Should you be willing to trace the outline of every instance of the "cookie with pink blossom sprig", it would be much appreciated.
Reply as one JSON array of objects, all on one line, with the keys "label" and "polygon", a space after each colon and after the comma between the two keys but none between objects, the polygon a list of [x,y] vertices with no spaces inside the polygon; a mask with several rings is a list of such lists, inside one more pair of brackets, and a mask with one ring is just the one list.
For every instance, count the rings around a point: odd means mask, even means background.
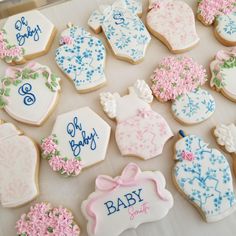
[{"label": "cookie with pink blossom sprig", "polygon": [[206,72],[204,68],[190,57],[182,56],[177,57],[169,56],[162,59],[162,60],[158,65],[151,77],[152,84],[151,88],[155,96],[159,101],[163,102],[172,101],[172,112],[175,118],[182,123],[187,124],[196,124],[204,121],[210,117],[214,113],[215,107],[215,103],[214,99],[211,94],[207,91],[199,87],[204,84],[206,80]]},{"label": "cookie with pink blossom sprig", "polygon": [[21,215],[20,219],[16,223],[16,227],[17,235],[21,236],[46,235],[53,235],[76,236],[80,236],[80,229],[78,225],[75,221],[72,212],[65,208],[61,206],[57,207],[53,207],[50,203],[41,202],[43,203],[36,203],[35,205],[31,206],[29,212],[25,214]]},{"label": "cookie with pink blossom sprig", "polygon": [[198,3],[198,7],[197,14],[198,18],[203,24],[207,26],[215,24],[214,25],[214,29],[216,38],[224,45],[227,46],[235,46],[236,44],[236,1],[234,0],[199,0]]}]

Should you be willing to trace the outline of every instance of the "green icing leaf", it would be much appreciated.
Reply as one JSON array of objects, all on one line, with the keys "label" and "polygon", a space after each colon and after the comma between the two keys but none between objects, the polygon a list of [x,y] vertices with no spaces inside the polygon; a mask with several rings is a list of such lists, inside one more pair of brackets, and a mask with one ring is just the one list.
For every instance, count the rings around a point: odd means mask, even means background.
[{"label": "green icing leaf", "polygon": [[10,94],[10,88],[6,88],[4,92],[4,96],[9,96]]}]

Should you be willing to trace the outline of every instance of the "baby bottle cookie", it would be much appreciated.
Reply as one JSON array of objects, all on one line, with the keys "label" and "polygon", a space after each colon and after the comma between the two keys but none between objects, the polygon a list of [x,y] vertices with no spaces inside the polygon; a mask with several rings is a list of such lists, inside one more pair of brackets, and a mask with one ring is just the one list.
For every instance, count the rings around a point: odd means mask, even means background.
[{"label": "baby bottle cookie", "polygon": [[31,10],[33,11],[24,12],[11,16],[8,18],[2,30],[0,30],[0,58],[4,60],[6,63],[13,64],[21,64],[28,60],[41,56],[47,53],[55,36],[56,32],[55,26],[42,14],[37,10]]},{"label": "baby bottle cookie", "polygon": [[233,188],[232,178],[230,168],[226,158],[218,150],[209,148],[207,143],[205,143],[203,139],[195,135],[191,135],[185,136],[182,130],[179,132],[182,137],[175,145],[175,157],[176,163],[173,170],[173,177],[177,187],[186,197],[200,212],[206,221],[207,222],[213,222],[221,220],[235,211],[236,207],[236,200]]},{"label": "baby bottle cookie", "polygon": [[65,30],[61,33],[60,46],[56,51],[56,55],[55,59],[57,64],[70,80],[72,80],[78,92],[82,93],[91,91],[99,88],[105,84],[106,80],[104,69],[105,65],[106,52],[104,47],[102,41],[97,38],[92,36],[89,32],[85,31],[83,28],[69,24],[69,28]]},{"label": "baby bottle cookie", "polygon": [[48,116],[55,106],[59,95],[60,89],[60,84],[59,86],[60,79],[54,74],[51,71],[48,67],[35,62],[29,62],[26,66],[22,68],[16,67],[9,67],[6,71],[5,76],[1,79],[0,88],[0,108],[2,108],[13,118],[21,122],[29,124],[38,126],[42,124]]},{"label": "baby bottle cookie", "polygon": [[137,227],[142,223],[160,220],[166,216],[173,205],[173,198],[170,192],[165,187],[165,179],[162,173],[158,171],[153,172],[149,171],[141,171],[137,165],[133,163],[129,163],[124,169],[121,175],[114,178],[105,175],[101,175],[96,178],[96,191],[89,195],[88,199],[82,203],[82,212],[88,221],[87,230],[89,236],[115,236],[120,234],[127,229]]},{"label": "baby bottle cookie", "polygon": [[149,11],[147,15],[147,26],[150,32],[167,46],[171,52],[176,53],[181,53],[185,51],[189,50],[195,46],[199,42],[199,38],[196,31],[195,22],[195,18],[192,9],[184,1],[162,0],[149,0]]},{"label": "baby bottle cookie", "polygon": [[197,10],[198,19],[205,25],[212,25],[214,22],[215,32],[216,37],[223,45],[230,46],[235,46],[236,44],[236,5],[235,0],[199,0],[198,3],[198,12]]},{"label": "baby bottle cookie", "polygon": [[90,17],[88,21],[88,25],[98,34],[102,29],[112,50],[115,56],[120,59],[128,61],[134,64],[136,64],[143,60],[146,52],[147,46],[149,45],[151,38],[149,34],[144,25],[137,15],[141,15],[142,11],[142,0],[133,0],[129,1],[125,0],[117,0],[111,5],[101,5],[98,10],[95,10]]},{"label": "baby bottle cookie", "polygon": [[30,138],[26,136],[11,123],[5,123],[0,119],[0,187],[0,202],[2,206],[7,208],[16,207],[20,206],[29,202],[36,198],[38,194],[38,167],[39,163],[38,150],[36,145]]},{"label": "baby bottle cookie", "polygon": [[163,117],[151,109],[150,103],[152,102],[153,98],[151,90],[143,80],[137,80],[133,86],[129,88],[129,94],[122,97],[117,93],[113,94],[109,92],[103,93],[100,94],[100,100],[104,111],[111,118],[116,118],[117,124],[115,135],[116,141],[122,155],[131,155],[139,157],[146,160],[157,156],[162,153],[164,145],[173,134],[169,126]]},{"label": "baby bottle cookie", "polygon": [[56,171],[66,176],[77,176],[83,168],[93,165],[105,159],[106,151],[108,146],[110,135],[110,126],[100,117],[88,107],[84,107],[70,112],[59,115],[56,120],[51,134],[49,137],[42,139],[41,145],[42,153],[42,157],[48,160],[49,164],[53,171]]}]

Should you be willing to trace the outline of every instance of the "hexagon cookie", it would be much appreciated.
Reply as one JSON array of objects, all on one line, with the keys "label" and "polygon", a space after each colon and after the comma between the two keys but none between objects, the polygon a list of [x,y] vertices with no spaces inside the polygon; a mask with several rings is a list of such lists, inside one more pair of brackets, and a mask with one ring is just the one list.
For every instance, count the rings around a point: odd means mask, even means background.
[{"label": "hexagon cookie", "polygon": [[74,175],[73,176],[80,174],[81,169],[97,163],[105,159],[106,152],[110,136],[110,127],[107,123],[88,107],[84,107],[77,110],[72,111],[58,116],[55,123],[51,134],[49,137],[42,139],[41,145],[42,153],[42,157],[48,160],[52,170],[68,176]]},{"label": "hexagon cookie", "polygon": [[23,63],[27,60],[40,56],[46,53],[49,49],[51,45],[53,39],[56,33],[56,30],[53,24],[42,14],[36,10],[32,10],[34,11],[23,12],[8,18],[3,28],[0,32],[0,58],[4,60],[6,63],[15,64],[19,64]]}]

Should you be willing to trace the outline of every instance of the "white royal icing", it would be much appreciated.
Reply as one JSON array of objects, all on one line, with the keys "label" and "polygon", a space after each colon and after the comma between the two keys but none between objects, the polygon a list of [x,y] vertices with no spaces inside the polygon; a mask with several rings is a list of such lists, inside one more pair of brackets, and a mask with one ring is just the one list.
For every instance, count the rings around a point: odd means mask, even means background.
[{"label": "white royal icing", "polygon": [[187,124],[194,124],[202,122],[208,119],[214,113],[215,109],[215,101],[211,94],[205,90],[198,88],[192,92],[188,92],[188,93],[182,95],[173,101],[172,106],[172,111],[174,116],[179,120]]},{"label": "white royal icing", "polygon": [[3,207],[16,207],[21,205],[27,203],[32,200],[36,197],[38,193],[37,186],[37,179],[38,151],[36,146],[32,140],[26,136],[22,135],[16,128],[15,126],[9,123],[4,123],[0,125],[0,202]]}]

